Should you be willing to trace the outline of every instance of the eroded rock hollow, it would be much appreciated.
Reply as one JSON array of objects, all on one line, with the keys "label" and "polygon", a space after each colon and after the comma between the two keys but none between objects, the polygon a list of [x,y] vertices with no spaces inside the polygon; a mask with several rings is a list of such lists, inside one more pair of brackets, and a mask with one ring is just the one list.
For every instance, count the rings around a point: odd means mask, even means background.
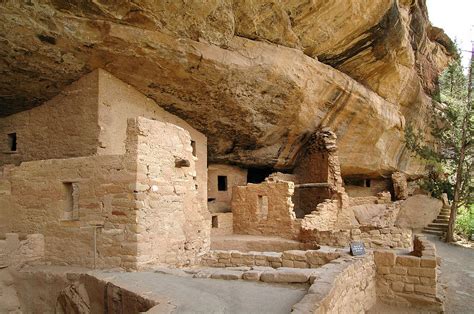
[{"label": "eroded rock hollow", "polygon": [[5,1],[1,3],[0,50],[3,59],[0,65],[0,114],[4,116],[36,106],[60,93],[65,86],[97,68],[103,68],[149,97],[168,111],[181,117],[208,137],[209,161],[231,163],[247,167],[267,167],[285,170],[293,167],[299,150],[316,130],[328,127],[337,134],[342,175],[347,176],[374,176],[387,175],[397,170],[413,176],[423,170],[406,150],[403,139],[404,129],[408,122],[424,128],[430,100],[438,73],[449,61],[452,53],[449,38],[440,30],[430,25],[424,0],[379,0],[360,3],[356,1],[246,1],[219,0],[190,2],[118,1],[33,1]]}]

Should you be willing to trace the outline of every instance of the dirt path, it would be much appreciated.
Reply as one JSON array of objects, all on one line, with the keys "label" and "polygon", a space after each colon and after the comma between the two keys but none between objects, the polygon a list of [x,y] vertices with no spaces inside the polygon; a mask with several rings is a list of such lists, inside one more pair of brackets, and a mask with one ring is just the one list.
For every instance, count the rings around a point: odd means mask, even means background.
[{"label": "dirt path", "polygon": [[460,246],[444,243],[435,236],[428,236],[429,240],[435,243],[438,255],[441,257],[441,273],[440,278],[441,284],[445,289],[446,300],[445,303],[445,311],[449,314],[454,313],[458,314],[465,313],[474,313],[474,249],[470,248],[465,248]]}]

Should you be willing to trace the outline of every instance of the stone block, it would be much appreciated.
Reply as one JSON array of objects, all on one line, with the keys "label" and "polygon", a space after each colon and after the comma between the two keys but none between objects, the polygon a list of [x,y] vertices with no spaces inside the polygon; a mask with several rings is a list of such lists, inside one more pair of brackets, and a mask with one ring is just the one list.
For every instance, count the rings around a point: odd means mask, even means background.
[{"label": "stone block", "polygon": [[422,267],[431,268],[435,268],[437,266],[437,262],[436,258],[432,257],[422,257],[420,261],[420,266]]},{"label": "stone block", "polygon": [[377,273],[380,274],[384,275],[385,274],[389,274],[391,268],[387,266],[379,266],[381,267],[377,267]]},{"label": "stone block", "polygon": [[429,286],[419,285],[415,285],[414,290],[417,292],[424,294],[432,295],[436,295],[436,286]]},{"label": "stone block", "polygon": [[436,280],[433,278],[424,277],[420,277],[420,281],[422,285],[429,286],[435,285],[436,284]]},{"label": "stone block", "polygon": [[407,273],[407,268],[402,266],[395,266],[390,269],[390,273],[401,275],[406,275]]},{"label": "stone block", "polygon": [[407,276],[405,277],[404,278],[404,282],[409,283],[416,283],[414,284],[420,283],[420,278],[417,276]]},{"label": "stone block", "polygon": [[395,253],[388,251],[376,251],[375,250],[374,255],[375,262],[377,266],[394,266],[396,257]]},{"label": "stone block", "polygon": [[306,261],[306,251],[296,250],[287,250],[289,251],[284,251],[282,254],[282,259],[285,259],[297,261]]},{"label": "stone block", "polygon": [[276,270],[270,271],[266,271],[261,274],[261,281],[267,282],[288,283],[303,283],[308,281],[311,273],[303,269],[287,268],[283,268],[283,267]]},{"label": "stone block", "polygon": [[283,259],[282,262],[282,266],[285,267],[289,267],[293,268],[294,266],[294,262],[291,260]]},{"label": "stone block", "polygon": [[263,272],[258,270],[251,270],[243,273],[242,277],[244,280],[253,281],[259,281],[260,279],[260,277]]},{"label": "stone block", "polygon": [[242,271],[238,271],[232,270],[222,269],[224,270],[217,270],[212,273],[210,277],[210,278],[215,279],[234,280],[242,279],[243,273]]},{"label": "stone block", "polygon": [[402,282],[394,282],[393,281],[392,286],[393,291],[400,292],[402,292],[404,289],[404,283]]},{"label": "stone block", "polygon": [[308,264],[306,262],[302,261],[294,261],[294,267],[297,268],[308,268]]},{"label": "stone block", "polygon": [[414,284],[405,284],[404,289],[405,292],[409,292],[409,293],[414,291]]},{"label": "stone block", "polygon": [[423,268],[418,267],[414,268],[408,268],[408,274],[410,275],[423,277],[434,278],[436,277],[436,269],[432,268]]},{"label": "stone block", "polygon": [[419,267],[420,265],[420,259],[419,257],[411,256],[397,256],[396,260],[396,264],[399,265],[410,267]]}]

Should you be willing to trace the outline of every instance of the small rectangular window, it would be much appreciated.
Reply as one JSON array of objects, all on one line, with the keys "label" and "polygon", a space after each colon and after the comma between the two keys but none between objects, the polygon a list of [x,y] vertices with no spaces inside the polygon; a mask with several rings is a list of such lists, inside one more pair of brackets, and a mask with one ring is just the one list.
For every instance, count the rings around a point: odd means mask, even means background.
[{"label": "small rectangular window", "polygon": [[214,215],[213,217],[212,215],[212,228],[218,228],[218,216]]},{"label": "small rectangular window", "polygon": [[365,185],[366,187],[370,187],[371,185],[371,180],[370,179],[366,179],[365,181]]},{"label": "small rectangular window", "polygon": [[192,154],[194,157],[197,157],[196,146],[196,142],[193,140],[191,140]]},{"label": "small rectangular window", "polygon": [[16,151],[17,149],[17,138],[16,133],[11,133],[9,134],[8,135],[8,140],[9,150],[12,151]]},{"label": "small rectangular window", "polygon": [[227,186],[227,176],[218,176],[218,191],[227,191],[228,187]]}]

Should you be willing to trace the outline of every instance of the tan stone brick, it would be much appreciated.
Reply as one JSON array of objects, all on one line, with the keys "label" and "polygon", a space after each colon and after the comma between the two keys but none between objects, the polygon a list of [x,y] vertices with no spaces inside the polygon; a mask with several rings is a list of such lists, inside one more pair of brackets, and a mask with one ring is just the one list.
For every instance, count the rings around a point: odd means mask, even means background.
[{"label": "tan stone brick", "polygon": [[436,286],[431,286],[415,285],[415,289],[413,289],[417,292],[430,295],[436,295]]},{"label": "tan stone brick", "polygon": [[397,256],[396,260],[396,264],[399,265],[410,267],[419,267],[420,265],[420,258],[413,256]]},{"label": "tan stone brick", "polygon": [[437,262],[436,258],[422,257],[421,260],[421,264],[420,262],[421,267],[434,268],[437,266]]},{"label": "tan stone brick", "polygon": [[404,289],[404,283],[402,282],[393,282],[391,286],[394,291],[398,292],[402,292]]},{"label": "tan stone brick", "polygon": [[294,261],[294,267],[297,268],[308,268],[308,264],[306,262],[302,261]]},{"label": "tan stone brick", "polygon": [[374,257],[376,265],[381,266],[394,266],[395,264],[395,257],[396,257],[395,253],[387,251],[375,251],[374,253]]},{"label": "tan stone brick", "polygon": [[395,266],[390,269],[390,273],[401,275],[406,275],[407,273],[407,268],[402,266]]},{"label": "tan stone brick", "polygon": [[433,278],[424,277],[420,277],[420,281],[422,285],[429,286],[435,285],[436,284],[436,280]]},{"label": "tan stone brick", "polygon": [[291,260],[283,259],[282,262],[282,266],[285,267],[294,267],[294,262]]},{"label": "tan stone brick", "polygon": [[436,276],[436,269],[432,268],[424,268],[417,267],[413,268],[408,268],[408,274],[411,275],[423,277],[435,278]]},{"label": "tan stone brick", "polygon": [[410,283],[420,283],[420,278],[417,276],[408,276],[406,277],[405,278],[405,282]]},{"label": "tan stone brick", "polygon": [[377,271],[378,273],[383,275],[384,274],[389,274],[390,272],[390,270],[391,268],[387,266],[379,266],[381,267],[377,267]]},{"label": "tan stone brick", "polygon": [[404,289],[405,292],[413,292],[414,290],[414,284],[405,284]]}]

